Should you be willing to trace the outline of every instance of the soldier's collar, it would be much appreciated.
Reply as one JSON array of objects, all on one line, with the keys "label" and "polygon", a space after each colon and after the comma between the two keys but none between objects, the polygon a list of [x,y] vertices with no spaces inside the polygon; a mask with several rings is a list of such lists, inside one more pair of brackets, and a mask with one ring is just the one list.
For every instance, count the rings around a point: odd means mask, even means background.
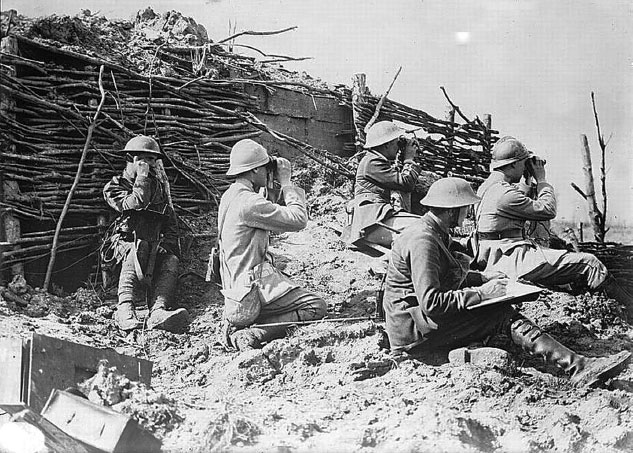
[{"label": "soldier's collar", "polygon": [[429,217],[435,224],[440,233],[444,235],[449,235],[449,229],[447,225],[438,217],[432,212],[430,210],[426,215],[430,216]]}]

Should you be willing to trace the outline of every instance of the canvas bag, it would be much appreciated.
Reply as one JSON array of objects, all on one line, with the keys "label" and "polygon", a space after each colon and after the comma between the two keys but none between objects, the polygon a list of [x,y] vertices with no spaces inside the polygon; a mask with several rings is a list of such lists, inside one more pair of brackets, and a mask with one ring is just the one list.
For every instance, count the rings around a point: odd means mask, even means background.
[{"label": "canvas bag", "polygon": [[255,267],[251,271],[252,281],[258,288],[261,299],[261,304],[265,306],[287,294],[292,290],[299,287],[298,285],[274,266],[270,261],[266,260]]},{"label": "canvas bag", "polygon": [[254,323],[261,311],[261,298],[258,286],[254,282],[250,286],[221,290],[225,300],[224,313],[224,318],[231,324],[237,327],[245,327]]}]

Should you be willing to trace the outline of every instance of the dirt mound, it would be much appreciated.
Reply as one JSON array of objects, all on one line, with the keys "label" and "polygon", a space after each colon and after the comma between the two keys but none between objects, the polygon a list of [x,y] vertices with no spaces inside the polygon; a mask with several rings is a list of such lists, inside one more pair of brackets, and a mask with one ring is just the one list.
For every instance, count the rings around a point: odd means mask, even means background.
[{"label": "dirt mound", "polygon": [[332,89],[323,81],[306,73],[286,70],[279,62],[265,63],[254,58],[229,52],[225,46],[214,46],[205,27],[193,19],[173,10],[159,13],[149,7],[138,11],[131,20],[114,20],[85,9],[75,16],[53,15],[35,19],[20,15],[14,10],[4,11],[0,14],[2,30],[71,51],[121,65],[143,74],[161,75],[170,77],[183,76],[203,76],[213,79],[224,79],[237,77],[284,82],[291,82],[322,89]]}]

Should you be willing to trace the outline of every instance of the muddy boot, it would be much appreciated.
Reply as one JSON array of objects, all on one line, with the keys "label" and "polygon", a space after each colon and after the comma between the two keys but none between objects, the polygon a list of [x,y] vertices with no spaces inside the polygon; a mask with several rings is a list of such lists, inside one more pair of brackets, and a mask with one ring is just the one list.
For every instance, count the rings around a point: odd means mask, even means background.
[{"label": "muddy boot", "polygon": [[520,346],[530,354],[543,357],[547,363],[554,364],[571,375],[571,383],[577,387],[590,387],[602,382],[616,374],[624,367],[631,354],[625,351],[605,358],[588,358],[569,349],[547,334],[529,320],[523,317],[519,317],[513,321],[510,327],[510,335],[514,343]]},{"label": "muddy boot", "polygon": [[142,323],[136,316],[133,304],[131,301],[123,301],[118,304],[114,317],[115,322],[118,328],[122,330],[127,332],[142,327]]},{"label": "muddy boot", "polygon": [[605,281],[599,288],[604,289],[604,290],[608,297],[613,299],[624,306],[629,320],[633,320],[633,295],[626,290],[612,275],[609,275]]},{"label": "muddy boot", "polygon": [[213,346],[220,346],[227,352],[235,352],[236,348],[231,338],[234,333],[238,330],[238,328],[229,323],[226,319],[223,319],[219,330],[216,335],[216,339]]},{"label": "muddy boot", "polygon": [[577,387],[592,387],[616,375],[625,368],[632,354],[627,351],[622,351],[616,354],[613,354],[607,357],[595,358],[587,358],[583,369],[579,371],[571,377],[570,381]]},{"label": "muddy boot", "polygon": [[237,350],[242,351],[257,349],[262,349],[262,344],[255,332],[251,328],[247,328],[236,331],[230,335],[230,342]]},{"label": "muddy boot", "polygon": [[150,309],[150,313],[147,319],[147,325],[149,329],[158,329],[176,333],[181,333],[185,331],[189,323],[189,319],[187,310],[183,308],[172,310],[166,310],[164,303],[157,301]]}]

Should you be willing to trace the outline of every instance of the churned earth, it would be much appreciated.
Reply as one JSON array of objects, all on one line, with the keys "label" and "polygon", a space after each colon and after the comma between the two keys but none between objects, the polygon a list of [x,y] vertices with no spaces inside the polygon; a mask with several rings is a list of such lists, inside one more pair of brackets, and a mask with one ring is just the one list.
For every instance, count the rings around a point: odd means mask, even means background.
[{"label": "churned earth", "polygon": [[[207,255],[214,241],[210,235],[189,237],[179,285],[178,302],[192,313],[193,322],[187,334],[175,334],[158,331],[139,331],[124,337],[116,329],[111,318],[115,302],[112,290],[82,289],[65,298],[46,294],[19,283],[8,290],[29,301],[25,308],[4,299],[0,307],[0,336],[25,335],[33,331],[99,347],[114,347],[118,352],[153,360],[152,389],[140,388],[116,408],[132,415],[163,440],[164,452],[372,452],[621,452],[633,450],[633,364],[600,389],[574,389],[562,373],[517,350],[507,338],[499,337],[491,345],[510,351],[514,361],[493,361],[487,366],[449,364],[446,353],[404,359],[388,354],[383,324],[374,320],[375,294],[381,281],[373,272],[379,261],[343,246],[337,233],[346,220],[345,203],[350,197],[349,184],[305,168],[297,175],[296,182],[308,189],[311,220],[304,231],[275,235],[270,248],[283,270],[299,283],[321,295],[329,304],[329,318],[362,318],[347,322],[326,321],[296,328],[287,339],[273,341],[261,350],[229,353],[214,345],[223,303],[217,287],[204,281]],[[602,296],[545,291],[536,302],[524,303],[520,310],[569,346],[591,357],[633,349],[633,328],[623,320],[620,306]],[[215,213],[201,217],[184,219],[194,233],[215,233]]]}]

